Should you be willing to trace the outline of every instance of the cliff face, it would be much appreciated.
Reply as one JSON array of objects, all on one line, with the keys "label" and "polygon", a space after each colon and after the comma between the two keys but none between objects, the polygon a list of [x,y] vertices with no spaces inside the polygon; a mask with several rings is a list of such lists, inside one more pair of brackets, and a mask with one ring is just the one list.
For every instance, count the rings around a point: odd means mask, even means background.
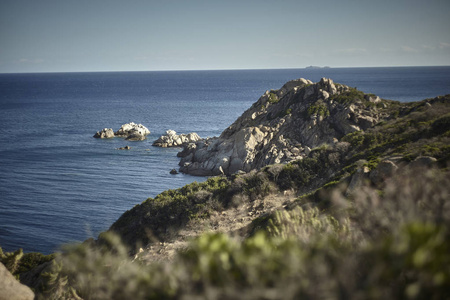
[{"label": "cliff face", "polygon": [[180,164],[180,171],[188,174],[203,176],[225,174],[229,175],[241,171],[247,172],[275,163],[283,163],[304,158],[308,155],[311,149],[325,143],[332,144],[345,135],[349,133],[369,128],[388,115],[386,111],[390,103],[373,95],[368,95],[347,86],[335,83],[330,79],[321,78],[320,82],[314,83],[308,80],[300,79],[289,81],[279,90],[266,91],[259,99],[217,138],[211,138],[188,144],[178,156],[182,157]]}]

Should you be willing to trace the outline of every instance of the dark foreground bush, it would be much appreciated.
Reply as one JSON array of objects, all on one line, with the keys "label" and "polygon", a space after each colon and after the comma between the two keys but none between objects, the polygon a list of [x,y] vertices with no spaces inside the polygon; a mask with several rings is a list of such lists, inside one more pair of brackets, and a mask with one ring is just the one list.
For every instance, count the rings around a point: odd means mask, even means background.
[{"label": "dark foreground bush", "polygon": [[146,264],[139,257],[133,260],[128,257],[128,252],[116,236],[108,235],[104,238],[105,244],[101,248],[88,245],[79,245],[67,250],[55,260],[53,270],[45,274],[46,285],[40,299],[318,299],[447,299],[450,295],[450,177],[439,172],[423,172],[421,178],[407,176],[391,181],[382,192],[363,187],[350,202],[337,189],[331,199],[333,209],[328,211],[306,206],[279,212],[272,217],[264,230],[242,241],[233,239],[224,234],[206,233],[192,241],[188,249],[180,252],[172,262]]}]

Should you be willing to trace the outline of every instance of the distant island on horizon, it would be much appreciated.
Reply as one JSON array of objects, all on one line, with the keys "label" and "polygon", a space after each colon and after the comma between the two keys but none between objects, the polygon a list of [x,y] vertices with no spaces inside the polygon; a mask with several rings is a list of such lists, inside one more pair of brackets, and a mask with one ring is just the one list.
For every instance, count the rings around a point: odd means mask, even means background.
[{"label": "distant island on horizon", "polygon": [[310,66],[305,67],[305,69],[328,69],[332,67],[328,66],[325,66],[323,67],[310,65]]}]

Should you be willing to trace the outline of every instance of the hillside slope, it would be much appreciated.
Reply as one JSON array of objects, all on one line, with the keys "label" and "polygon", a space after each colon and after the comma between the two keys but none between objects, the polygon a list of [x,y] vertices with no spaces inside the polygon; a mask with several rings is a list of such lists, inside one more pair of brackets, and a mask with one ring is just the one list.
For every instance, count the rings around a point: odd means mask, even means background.
[{"label": "hillside slope", "polygon": [[208,175],[233,174],[239,171],[247,172],[271,164],[288,162],[306,157],[311,149],[325,143],[332,143],[349,133],[366,129],[389,116],[389,112],[400,105],[398,102],[383,100],[372,94],[365,94],[353,88],[340,84],[336,84],[330,79],[323,78],[318,82],[313,84],[310,80],[300,79],[289,81],[278,90],[269,90],[217,138],[209,138],[187,145],[178,155],[182,158],[180,162],[180,172],[203,176]]}]

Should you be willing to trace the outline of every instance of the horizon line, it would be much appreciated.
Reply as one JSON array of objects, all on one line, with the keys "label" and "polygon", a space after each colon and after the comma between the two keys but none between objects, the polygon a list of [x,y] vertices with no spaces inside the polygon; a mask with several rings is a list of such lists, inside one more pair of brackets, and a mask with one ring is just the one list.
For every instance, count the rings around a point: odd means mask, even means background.
[{"label": "horizon line", "polygon": [[219,71],[246,71],[269,70],[306,70],[310,69],[317,70],[342,69],[348,69],[371,68],[408,68],[431,67],[450,67],[450,65],[415,65],[393,66],[355,66],[351,67],[347,66],[346,67],[340,66],[335,67],[329,66],[321,66],[311,65],[306,67],[268,68],[245,68],[203,69],[177,69],[155,70],[108,70],[86,71],[47,71],[31,72],[27,71],[21,72],[4,72],[0,71],[0,74],[47,74],[70,73],[122,73],[131,72],[135,73],[140,72],[186,72]]}]

